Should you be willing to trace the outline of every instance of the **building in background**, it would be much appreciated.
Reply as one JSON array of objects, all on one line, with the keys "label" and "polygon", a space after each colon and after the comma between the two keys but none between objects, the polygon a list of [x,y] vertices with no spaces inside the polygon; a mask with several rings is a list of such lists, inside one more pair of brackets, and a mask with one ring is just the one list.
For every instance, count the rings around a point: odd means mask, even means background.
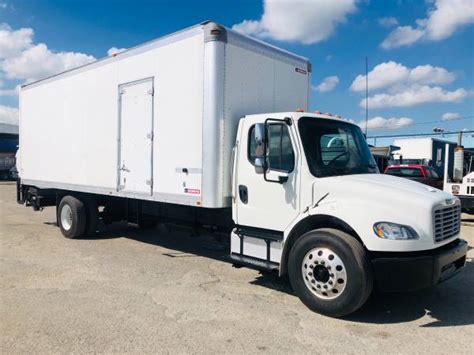
[{"label": "building in background", "polygon": [[19,133],[18,126],[0,123],[0,180],[7,180],[12,179],[16,177],[15,159],[15,155],[18,148],[19,140]]}]

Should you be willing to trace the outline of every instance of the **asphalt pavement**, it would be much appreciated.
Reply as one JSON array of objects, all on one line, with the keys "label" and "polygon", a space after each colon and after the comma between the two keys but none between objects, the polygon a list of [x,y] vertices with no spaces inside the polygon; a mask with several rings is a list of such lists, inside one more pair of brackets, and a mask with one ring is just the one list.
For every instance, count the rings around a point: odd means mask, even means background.
[{"label": "asphalt pavement", "polygon": [[103,230],[92,239],[70,240],[63,237],[55,224],[53,207],[37,213],[15,203],[15,184],[0,182],[0,353],[137,353],[391,353],[430,354],[437,353],[474,354],[474,218],[465,215],[461,234],[471,244],[465,270],[456,277],[430,290],[401,294],[374,294],[361,310],[343,319],[333,319],[309,311],[292,292],[288,282],[274,274],[264,274],[245,268],[234,268],[227,258],[227,248],[218,235],[206,234],[195,236],[188,230],[177,226],[161,226],[154,230],[140,231],[131,225],[117,224]]}]

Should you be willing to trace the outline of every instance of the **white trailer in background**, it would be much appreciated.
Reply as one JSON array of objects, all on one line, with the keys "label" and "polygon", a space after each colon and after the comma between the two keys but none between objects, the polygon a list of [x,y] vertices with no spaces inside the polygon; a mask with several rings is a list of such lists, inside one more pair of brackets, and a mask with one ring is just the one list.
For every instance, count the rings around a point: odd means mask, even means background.
[{"label": "white trailer in background", "polygon": [[456,143],[437,138],[428,137],[430,138],[406,138],[394,140],[394,145],[400,148],[393,156],[395,160],[401,160],[407,164],[420,164],[429,165],[436,169],[437,173],[441,176],[443,176],[445,167],[444,164],[445,148],[448,151],[450,159],[448,160],[449,164],[449,170],[451,170],[453,165],[454,148],[456,147]]},{"label": "white trailer in background", "polygon": [[[474,214],[474,160],[472,155],[469,160],[465,165],[464,150],[461,146],[455,149],[454,162],[449,164],[450,161],[448,151],[448,143],[446,146],[445,162],[449,162],[445,164],[443,189],[445,192],[450,193],[457,197],[461,202],[461,207],[462,211],[470,214]],[[448,169],[449,165],[453,167],[451,175]]]},{"label": "white trailer in background", "polygon": [[70,239],[95,234],[99,219],[106,223],[116,220],[124,220],[145,227],[158,222],[176,221],[223,230],[228,236],[232,263],[288,274],[296,295],[311,309],[331,316],[342,316],[360,308],[370,295],[374,284],[385,290],[419,289],[437,284],[455,275],[465,264],[467,245],[460,237],[460,202],[447,193],[407,180],[379,174],[360,127],[345,120],[307,112],[311,66],[307,59],[239,34],[213,22],[207,22],[87,65],[22,87],[20,94],[20,135],[18,201],[37,210],[50,206],[56,206],[58,224],[64,236]]}]

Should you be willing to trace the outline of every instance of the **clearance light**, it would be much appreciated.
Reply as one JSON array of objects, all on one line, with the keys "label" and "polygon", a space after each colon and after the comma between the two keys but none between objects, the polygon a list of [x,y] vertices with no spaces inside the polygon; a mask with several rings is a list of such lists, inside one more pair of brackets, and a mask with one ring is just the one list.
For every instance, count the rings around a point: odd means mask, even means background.
[{"label": "clearance light", "polygon": [[305,111],[301,108],[297,108],[296,111],[297,112],[303,112]]},{"label": "clearance light", "polygon": [[320,110],[316,110],[315,113],[317,114],[321,114],[321,111]]}]

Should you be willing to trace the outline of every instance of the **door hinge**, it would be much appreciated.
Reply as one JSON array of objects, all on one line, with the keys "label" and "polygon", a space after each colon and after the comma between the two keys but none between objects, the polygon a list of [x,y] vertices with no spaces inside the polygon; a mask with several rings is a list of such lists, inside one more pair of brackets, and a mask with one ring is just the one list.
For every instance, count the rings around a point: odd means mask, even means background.
[{"label": "door hinge", "polygon": [[154,96],[154,88],[152,88],[148,90],[148,94],[152,96]]},{"label": "door hinge", "polygon": [[148,179],[150,180],[146,180],[146,184],[150,186],[154,185],[153,184],[153,179]]},{"label": "door hinge", "polygon": [[151,140],[154,140],[154,133],[152,132],[147,134],[147,138]]}]

